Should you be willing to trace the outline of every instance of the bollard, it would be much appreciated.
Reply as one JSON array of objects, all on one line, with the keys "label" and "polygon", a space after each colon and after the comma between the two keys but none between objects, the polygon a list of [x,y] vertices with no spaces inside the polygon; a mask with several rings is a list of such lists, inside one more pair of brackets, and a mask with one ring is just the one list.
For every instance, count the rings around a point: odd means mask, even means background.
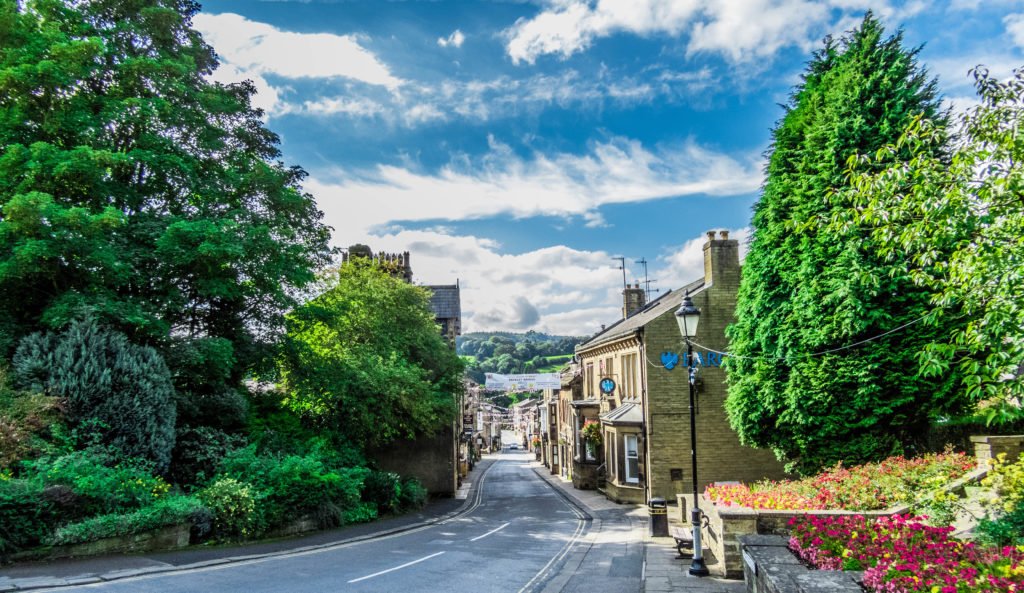
[{"label": "bollard", "polygon": [[668,527],[667,504],[666,500],[662,498],[652,498],[649,502],[650,526],[650,533],[652,537],[669,537]]}]

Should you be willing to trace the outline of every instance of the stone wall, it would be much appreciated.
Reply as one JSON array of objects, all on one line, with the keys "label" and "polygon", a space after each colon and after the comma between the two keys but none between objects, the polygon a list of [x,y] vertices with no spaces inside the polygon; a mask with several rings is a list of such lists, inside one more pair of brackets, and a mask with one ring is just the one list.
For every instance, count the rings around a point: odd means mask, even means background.
[{"label": "stone wall", "polygon": [[1002,454],[1006,454],[1006,462],[1015,462],[1024,450],[1024,435],[993,436],[989,435],[969,437],[975,448],[975,455],[978,460],[979,464],[986,463]]},{"label": "stone wall", "polygon": [[457,489],[456,478],[456,440],[454,436],[454,428],[448,427],[433,437],[425,437],[415,440],[403,440],[367,452],[368,458],[374,461],[380,469],[397,473],[404,477],[412,476],[418,478],[432,496],[453,497]]}]

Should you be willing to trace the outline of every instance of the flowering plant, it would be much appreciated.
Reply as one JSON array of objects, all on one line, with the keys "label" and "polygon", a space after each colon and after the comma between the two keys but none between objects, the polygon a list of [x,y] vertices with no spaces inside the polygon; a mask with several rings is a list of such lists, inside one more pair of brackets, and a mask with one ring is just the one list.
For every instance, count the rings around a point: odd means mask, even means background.
[{"label": "flowering plant", "polygon": [[813,568],[864,570],[863,584],[870,591],[893,593],[917,592],[940,593],[982,592],[987,593],[1021,591],[1024,586],[1024,547],[985,547],[950,537],[951,528],[930,527],[922,522],[922,518],[908,515],[880,518],[873,521],[859,515],[818,517],[812,516],[796,517],[789,521],[793,529],[789,547],[801,560]]},{"label": "flowering plant", "polygon": [[752,484],[709,485],[704,494],[716,504],[764,509],[787,509],[800,510],[823,509],[850,510],[877,510],[903,503],[932,503],[936,498],[935,491],[942,489],[947,482],[963,476],[976,466],[974,459],[963,454],[950,452],[909,459],[897,456],[879,462],[846,468],[841,463],[819,475],[796,481],[765,481]]},{"label": "flowering plant", "polygon": [[600,429],[600,424],[593,420],[587,420],[584,424],[580,432],[582,437],[588,441],[593,447],[598,448],[601,446],[602,439]]}]

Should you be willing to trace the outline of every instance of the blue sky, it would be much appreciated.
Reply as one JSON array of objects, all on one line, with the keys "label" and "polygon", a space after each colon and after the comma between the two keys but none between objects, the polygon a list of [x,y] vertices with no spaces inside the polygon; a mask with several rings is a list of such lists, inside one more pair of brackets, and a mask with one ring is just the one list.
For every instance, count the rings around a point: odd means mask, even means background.
[{"label": "blue sky", "polygon": [[726,229],[742,240],[748,236],[751,207],[757,200],[771,129],[811,54],[826,34],[842,35],[872,9],[891,31],[902,26],[907,46],[924,45],[919,61],[938,77],[944,99],[958,110],[974,102],[967,70],[980,62],[1002,76],[1024,63],[1024,1],[751,0],[637,0],[439,1],[435,2],[207,0],[193,22],[222,59],[214,78],[221,81],[254,80],[268,127],[281,136],[284,162],[307,169],[306,190],[314,195],[338,247],[364,242],[377,251],[410,251],[416,283],[462,285],[464,331],[532,329],[565,334],[590,334],[621,316],[622,273],[613,257],[626,257],[628,282],[644,279],[640,258],[646,258],[654,288],[675,288],[701,275],[701,238],[705,230]]}]

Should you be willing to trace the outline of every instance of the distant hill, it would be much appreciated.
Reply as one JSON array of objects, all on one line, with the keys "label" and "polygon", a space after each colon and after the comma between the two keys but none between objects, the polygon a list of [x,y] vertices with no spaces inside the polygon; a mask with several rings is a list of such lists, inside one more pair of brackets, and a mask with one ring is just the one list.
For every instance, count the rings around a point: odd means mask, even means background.
[{"label": "distant hill", "polygon": [[572,354],[576,345],[587,339],[587,336],[560,336],[531,331],[525,333],[503,332],[473,332],[458,337],[456,341],[457,352],[468,360],[467,375],[475,381],[483,382],[485,373],[492,372],[507,374],[545,372],[552,372],[565,365]]}]

